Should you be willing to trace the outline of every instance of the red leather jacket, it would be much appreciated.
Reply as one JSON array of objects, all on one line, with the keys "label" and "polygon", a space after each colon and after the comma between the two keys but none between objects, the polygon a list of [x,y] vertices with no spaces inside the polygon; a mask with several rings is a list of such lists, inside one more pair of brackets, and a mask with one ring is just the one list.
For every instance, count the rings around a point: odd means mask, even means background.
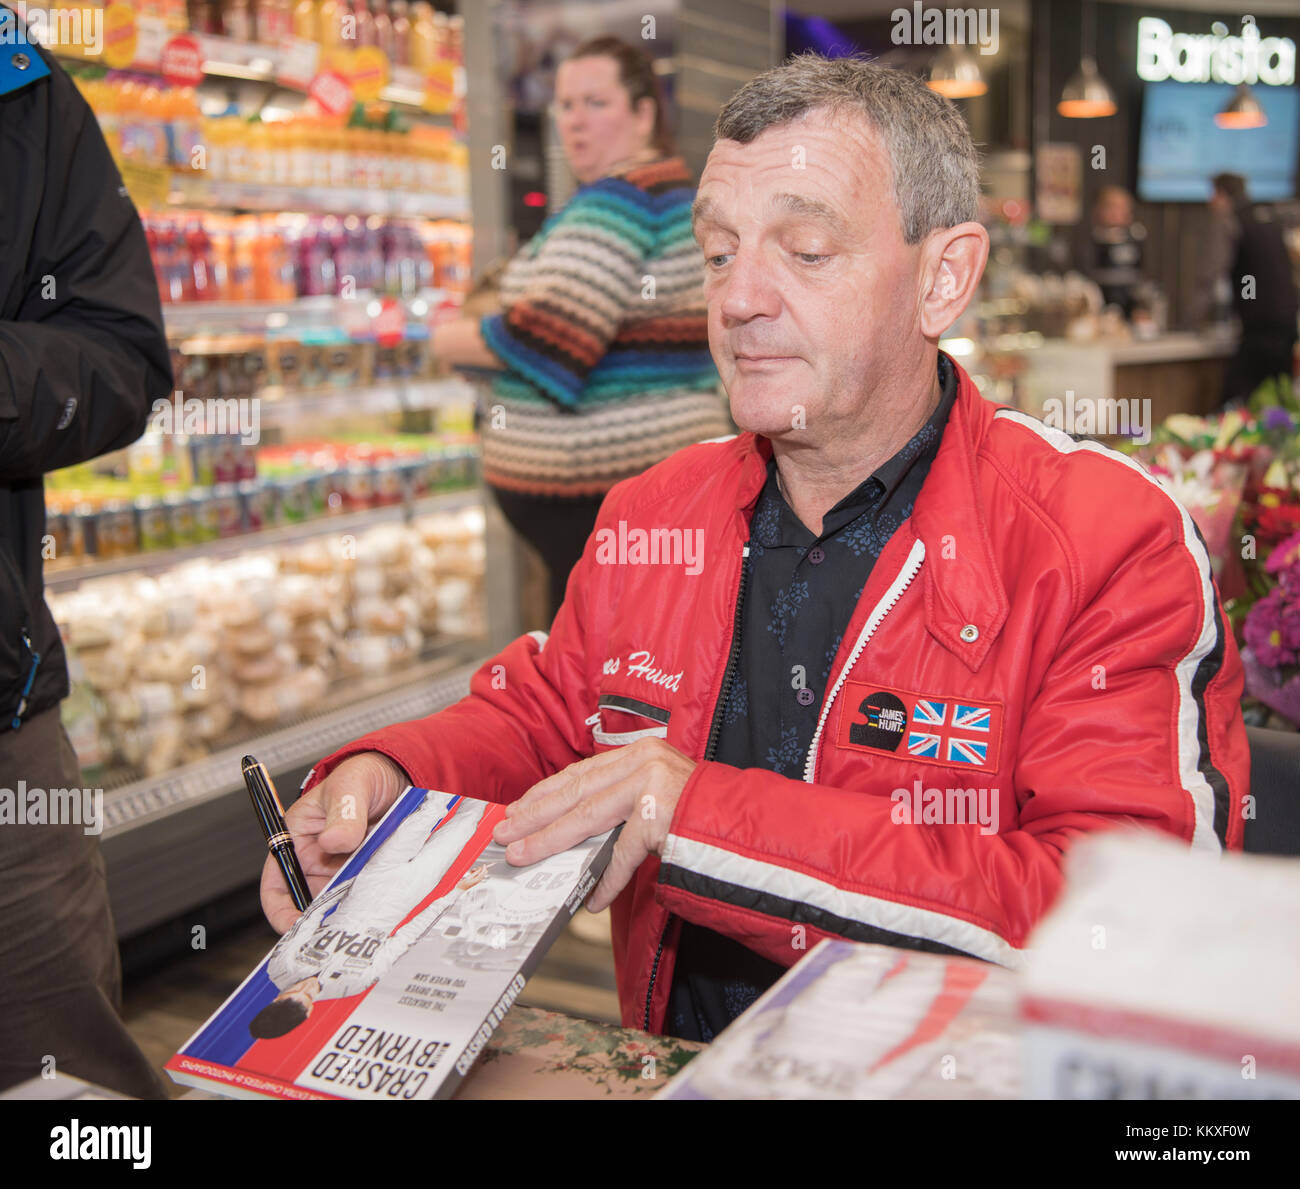
[{"label": "red leather jacket", "polygon": [[676,807],[662,858],[648,858],[612,908],[613,947],[624,1026],[662,1029],[681,918],[707,926],[785,966],[827,935],[969,955],[1017,967],[1030,930],[1062,888],[1061,858],[1076,836],[1120,824],[1153,826],[1203,850],[1240,849],[1250,763],[1240,707],[1242,666],[1211,578],[1206,552],[1187,513],[1137,465],[1105,447],[1073,439],[1014,409],[984,401],[960,366],[958,398],[911,518],[897,530],[873,569],[835,659],[802,781],[706,761],[732,648],[748,520],[765,480],[770,443],[751,434],[691,447],[612,489],[549,635],[522,636],[475,673],[469,697],[438,714],[369,734],[317,765],[313,782],[353,752],[374,748],[396,760],[417,784],[506,802],[573,761],[650,733],[699,762]]}]

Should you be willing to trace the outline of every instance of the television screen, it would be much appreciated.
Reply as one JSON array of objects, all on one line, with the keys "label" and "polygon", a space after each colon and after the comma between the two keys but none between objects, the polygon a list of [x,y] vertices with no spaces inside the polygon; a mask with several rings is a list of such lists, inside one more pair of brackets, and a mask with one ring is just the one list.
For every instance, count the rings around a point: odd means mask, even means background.
[{"label": "television screen", "polygon": [[1257,85],[1251,89],[1269,118],[1266,127],[1234,130],[1218,128],[1213,118],[1230,100],[1236,88],[1226,84],[1162,81],[1145,84],[1139,151],[1138,196],[1142,201],[1205,202],[1210,194],[1209,178],[1220,172],[1235,172],[1245,177],[1251,200],[1275,201],[1295,196],[1297,145],[1300,135],[1300,92],[1296,87]]}]

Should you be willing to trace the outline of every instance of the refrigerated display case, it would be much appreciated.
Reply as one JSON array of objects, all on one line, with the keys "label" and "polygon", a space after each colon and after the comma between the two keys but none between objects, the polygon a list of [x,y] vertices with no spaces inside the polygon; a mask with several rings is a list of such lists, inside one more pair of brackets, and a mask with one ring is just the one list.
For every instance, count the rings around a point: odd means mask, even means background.
[{"label": "refrigerated display case", "polygon": [[[315,761],[369,729],[435,712],[464,695],[475,667],[518,633],[514,542],[479,480],[473,388],[430,358],[428,324],[438,311],[457,307],[470,285],[475,233],[498,243],[504,231],[482,220],[502,211],[497,178],[477,162],[483,200],[472,205],[466,113],[497,108],[491,71],[467,82],[459,21],[424,5],[372,4],[369,15],[387,10],[390,39],[346,48],[307,34],[306,8],[243,1],[224,4],[138,5],[132,61],[70,61],[142,213],[160,289],[178,391],[155,408],[144,438],[123,452],[49,477],[46,588],[67,647],[72,690],[63,713],[88,782],[104,789],[103,845],[118,936],[138,935],[258,879],[265,850],[240,777],[240,757],[251,753],[268,766],[287,804]],[[169,82],[168,45],[192,37],[199,76],[192,89]],[[322,71],[341,76],[353,107],[332,117],[315,99]],[[364,80],[368,49],[383,50],[382,80],[372,95]],[[399,14],[407,23],[400,52],[391,26]],[[486,17],[466,13],[466,22],[491,37]]]}]

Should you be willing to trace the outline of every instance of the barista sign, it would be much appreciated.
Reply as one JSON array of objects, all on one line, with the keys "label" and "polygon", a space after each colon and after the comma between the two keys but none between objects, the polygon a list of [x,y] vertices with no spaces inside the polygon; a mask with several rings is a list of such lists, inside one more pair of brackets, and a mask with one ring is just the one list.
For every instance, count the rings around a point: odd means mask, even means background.
[{"label": "barista sign", "polygon": [[1154,82],[1170,79],[1185,82],[1289,86],[1295,83],[1296,43],[1289,38],[1261,37],[1252,17],[1245,16],[1240,36],[1230,36],[1221,22],[1215,22],[1215,31],[1208,34],[1175,33],[1166,21],[1153,17],[1143,17],[1138,20],[1137,71],[1142,80]]}]

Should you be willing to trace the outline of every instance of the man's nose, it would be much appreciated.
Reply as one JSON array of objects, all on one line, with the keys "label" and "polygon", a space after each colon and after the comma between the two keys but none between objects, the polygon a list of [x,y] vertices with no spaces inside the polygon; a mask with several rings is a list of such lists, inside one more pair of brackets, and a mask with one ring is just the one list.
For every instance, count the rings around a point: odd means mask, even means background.
[{"label": "man's nose", "polygon": [[767,267],[756,252],[737,251],[720,279],[718,295],[722,317],[728,322],[744,322],[756,317],[775,317],[779,312],[780,303],[778,290]]}]

